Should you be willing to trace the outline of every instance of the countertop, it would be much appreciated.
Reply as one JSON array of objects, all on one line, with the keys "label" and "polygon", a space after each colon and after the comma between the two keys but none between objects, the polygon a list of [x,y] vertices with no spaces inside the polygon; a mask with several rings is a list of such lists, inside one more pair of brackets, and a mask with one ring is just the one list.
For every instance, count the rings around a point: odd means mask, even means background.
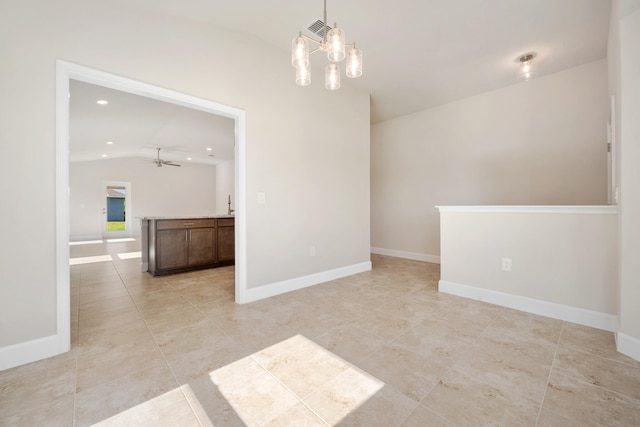
[{"label": "countertop", "polygon": [[166,219],[170,220],[175,219],[200,219],[223,218],[233,218],[236,216],[232,215],[222,214],[218,214],[216,215],[190,216],[149,216],[137,217],[143,220],[162,220]]}]

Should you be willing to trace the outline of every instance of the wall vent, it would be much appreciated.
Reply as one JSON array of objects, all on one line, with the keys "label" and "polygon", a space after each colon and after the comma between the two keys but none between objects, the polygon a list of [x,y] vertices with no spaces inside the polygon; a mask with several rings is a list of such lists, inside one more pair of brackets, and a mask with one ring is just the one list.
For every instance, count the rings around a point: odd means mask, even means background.
[{"label": "wall vent", "polygon": [[307,26],[306,30],[313,34],[321,39],[322,39],[325,33],[324,32],[325,27],[326,29],[326,33],[328,33],[332,28],[324,23],[321,19],[317,19]]}]

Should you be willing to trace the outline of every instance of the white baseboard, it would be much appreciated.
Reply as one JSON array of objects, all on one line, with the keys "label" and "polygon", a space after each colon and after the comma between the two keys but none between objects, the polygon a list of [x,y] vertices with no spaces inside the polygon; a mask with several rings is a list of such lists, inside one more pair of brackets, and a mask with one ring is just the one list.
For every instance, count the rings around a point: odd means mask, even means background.
[{"label": "white baseboard", "polygon": [[0,348],[0,371],[29,363],[57,355],[68,351],[68,345],[62,345],[60,335],[52,335],[41,338]]},{"label": "white baseboard", "polygon": [[370,261],[335,269],[287,280],[266,285],[254,288],[250,288],[246,290],[246,301],[247,303],[312,286],[329,281],[371,270],[372,266]]},{"label": "white baseboard", "polygon": [[621,353],[634,359],[640,362],[640,340],[636,338],[623,333],[618,332],[616,335],[617,350]]},{"label": "white baseboard", "polygon": [[383,248],[371,247],[370,249],[371,253],[376,254],[389,256],[407,259],[427,262],[440,264],[440,256],[410,252]]},{"label": "white baseboard", "polygon": [[585,309],[507,293],[440,280],[439,285],[439,291],[446,293],[490,303],[530,313],[609,331],[616,332],[617,316],[610,314]]}]

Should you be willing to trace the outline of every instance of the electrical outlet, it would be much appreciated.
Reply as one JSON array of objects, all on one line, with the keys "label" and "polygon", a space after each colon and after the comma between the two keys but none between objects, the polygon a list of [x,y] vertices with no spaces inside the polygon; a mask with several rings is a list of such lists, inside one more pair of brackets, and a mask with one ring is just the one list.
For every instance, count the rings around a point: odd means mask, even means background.
[{"label": "electrical outlet", "polygon": [[508,271],[506,272],[512,271],[512,262],[511,258],[502,257],[502,271]]},{"label": "electrical outlet", "polygon": [[316,247],[313,245],[309,247],[309,254],[311,257],[315,257],[316,255]]}]

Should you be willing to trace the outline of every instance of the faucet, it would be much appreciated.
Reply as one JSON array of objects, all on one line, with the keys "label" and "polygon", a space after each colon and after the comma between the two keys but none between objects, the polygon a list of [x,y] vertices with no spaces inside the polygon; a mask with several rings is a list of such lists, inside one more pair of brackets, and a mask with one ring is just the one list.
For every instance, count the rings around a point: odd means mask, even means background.
[{"label": "faucet", "polygon": [[236,211],[232,209],[231,208],[231,197],[229,193],[228,198],[228,215],[230,215]]}]

